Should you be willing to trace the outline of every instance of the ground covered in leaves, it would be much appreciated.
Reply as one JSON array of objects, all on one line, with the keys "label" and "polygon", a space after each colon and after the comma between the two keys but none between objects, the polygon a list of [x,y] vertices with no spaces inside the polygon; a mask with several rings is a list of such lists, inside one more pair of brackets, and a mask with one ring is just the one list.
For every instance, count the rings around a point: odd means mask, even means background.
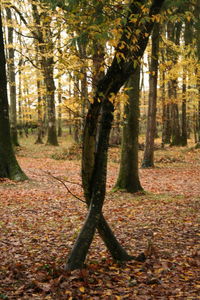
[{"label": "ground covered in leaves", "polygon": [[[112,260],[99,237],[95,237],[88,256],[86,269],[69,273],[62,271],[68,254],[83,223],[86,213],[85,204],[76,198],[84,199],[81,188],[79,150],[73,151],[59,147],[25,145],[18,151],[18,159],[21,166],[31,180],[21,183],[5,180],[0,180],[0,299],[106,299],[116,300],[125,299],[147,300],[152,299],[200,299],[200,151],[192,148],[170,148],[155,151],[156,167],[152,169],[140,169],[140,176],[142,185],[146,192],[143,194],[133,195],[120,192],[115,193],[110,192],[116,180],[119,164],[119,151],[112,147],[109,153],[108,188],[104,209],[104,214],[119,240],[132,255],[137,255],[144,251],[148,259],[143,263],[133,262],[122,264]],[[53,177],[64,180],[67,187],[61,182]],[[74,193],[77,198],[72,197]]]}]

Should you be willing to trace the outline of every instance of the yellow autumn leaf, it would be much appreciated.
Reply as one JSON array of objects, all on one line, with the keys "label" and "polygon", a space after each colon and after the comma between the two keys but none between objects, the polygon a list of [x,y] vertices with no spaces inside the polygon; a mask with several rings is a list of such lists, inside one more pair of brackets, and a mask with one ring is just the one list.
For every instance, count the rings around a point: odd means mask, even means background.
[{"label": "yellow autumn leaf", "polygon": [[84,293],[85,292],[85,288],[82,286],[80,287],[79,288],[80,292]]}]

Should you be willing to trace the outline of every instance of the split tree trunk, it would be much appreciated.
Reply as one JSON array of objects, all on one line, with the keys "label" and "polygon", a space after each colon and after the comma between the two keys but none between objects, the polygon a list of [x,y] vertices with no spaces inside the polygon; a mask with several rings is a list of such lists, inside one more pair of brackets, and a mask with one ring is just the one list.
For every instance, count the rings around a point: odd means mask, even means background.
[{"label": "split tree trunk", "polygon": [[[142,19],[141,6],[144,2],[139,4],[135,2],[130,4],[126,25],[117,49],[114,59],[105,76],[98,82],[93,104],[92,103],[87,115],[83,138],[82,176],[84,192],[87,204],[89,208],[88,214],[85,222],[67,261],[66,269],[71,270],[83,267],[87,253],[94,236],[95,230],[98,229],[108,248],[110,245],[109,240],[106,242],[112,232],[102,217],[102,211],[105,195],[107,167],[107,155],[109,139],[113,116],[113,112],[114,108],[112,102],[108,101],[112,94],[117,94],[119,90],[126,82],[136,69],[134,62],[139,60],[143,54],[147,44],[149,35],[153,27],[153,23],[151,16],[159,12],[164,1],[159,0],[154,0],[150,9],[148,21],[141,23],[139,28],[132,21],[132,16],[138,14]],[[132,36],[140,27],[139,37],[137,35],[138,47],[133,47],[132,40]],[[129,259],[132,257],[127,254],[120,259]],[[129,39],[127,35],[127,30],[131,33]],[[111,253],[114,253],[113,247],[109,248]],[[122,59],[118,59],[119,55]]]}]

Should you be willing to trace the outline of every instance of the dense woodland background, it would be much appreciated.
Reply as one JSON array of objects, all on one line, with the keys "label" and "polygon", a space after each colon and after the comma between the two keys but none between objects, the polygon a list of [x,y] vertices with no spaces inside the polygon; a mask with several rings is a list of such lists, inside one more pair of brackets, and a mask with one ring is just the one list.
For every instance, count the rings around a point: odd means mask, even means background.
[{"label": "dense woodland background", "polygon": [[[31,134],[32,131],[37,132],[36,143],[46,142],[53,145],[58,145],[57,136],[72,134],[76,143],[81,143],[84,120],[98,80],[106,70],[112,59],[122,31],[127,11],[128,2],[120,3],[116,1],[101,1],[97,4],[83,1],[69,1],[67,8],[62,9],[58,7],[51,10],[49,6],[36,1],[28,2],[15,1],[6,7],[3,11],[8,78],[9,84],[11,129],[14,145],[18,145],[18,136]],[[199,142],[199,28],[199,1],[167,1],[161,15],[155,16],[155,21],[160,22],[156,54],[152,55],[152,49],[156,41],[155,36],[149,43],[140,65],[140,135],[146,135],[149,95],[152,88],[149,77],[157,71],[153,70],[152,59],[158,64],[157,104],[156,135],[162,136],[162,144],[187,145],[187,138],[192,138],[195,143]],[[124,107],[127,101],[126,88],[120,90],[119,95],[113,100],[115,107],[115,118],[110,143],[119,144],[121,136],[120,131],[124,122]],[[132,17],[132,23],[136,22],[137,18]],[[119,51],[118,56],[119,60],[123,58]],[[134,40],[137,42],[137,32]]]}]

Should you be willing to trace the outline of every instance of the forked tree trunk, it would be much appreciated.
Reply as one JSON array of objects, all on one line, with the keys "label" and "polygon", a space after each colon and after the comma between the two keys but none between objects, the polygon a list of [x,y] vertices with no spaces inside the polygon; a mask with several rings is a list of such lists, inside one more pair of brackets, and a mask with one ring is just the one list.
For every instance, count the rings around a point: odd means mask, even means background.
[{"label": "forked tree trunk", "polygon": [[18,164],[12,147],[10,131],[9,115],[8,106],[7,83],[6,73],[6,69],[5,65],[6,65],[4,49],[4,43],[2,27],[1,10],[0,11],[0,178],[6,177],[15,180],[23,180],[27,179],[26,175],[23,172]]},{"label": "forked tree trunk", "polygon": [[[112,102],[108,101],[112,94],[117,94],[119,90],[129,78],[131,74],[135,71],[134,61],[138,61],[142,56],[147,44],[149,35],[153,27],[153,23],[151,19],[152,14],[158,13],[164,1],[159,0],[154,0],[149,12],[150,16],[144,25],[141,21],[140,28],[141,30],[138,37],[138,47],[132,47],[132,35],[139,28],[131,21],[133,14],[138,14],[142,19],[141,12],[141,6],[144,1],[139,4],[135,2],[130,4],[129,12],[126,25],[120,41],[119,46],[112,63],[104,77],[98,82],[93,104],[90,107],[86,119],[83,138],[82,176],[84,192],[87,204],[89,208],[88,214],[85,222],[71,252],[66,264],[66,270],[72,270],[78,268],[82,268],[89,248],[97,228],[106,245],[109,249],[112,255],[116,257],[120,253],[116,253],[110,243],[110,239],[117,241],[109,228],[102,215],[102,211],[105,195],[107,168],[107,155],[109,138],[113,117],[113,112],[114,108]],[[122,249],[119,259],[124,260],[132,258]],[[128,40],[127,30],[131,33]],[[120,52],[122,59],[118,59]],[[120,247],[116,249],[120,251]]]}]

